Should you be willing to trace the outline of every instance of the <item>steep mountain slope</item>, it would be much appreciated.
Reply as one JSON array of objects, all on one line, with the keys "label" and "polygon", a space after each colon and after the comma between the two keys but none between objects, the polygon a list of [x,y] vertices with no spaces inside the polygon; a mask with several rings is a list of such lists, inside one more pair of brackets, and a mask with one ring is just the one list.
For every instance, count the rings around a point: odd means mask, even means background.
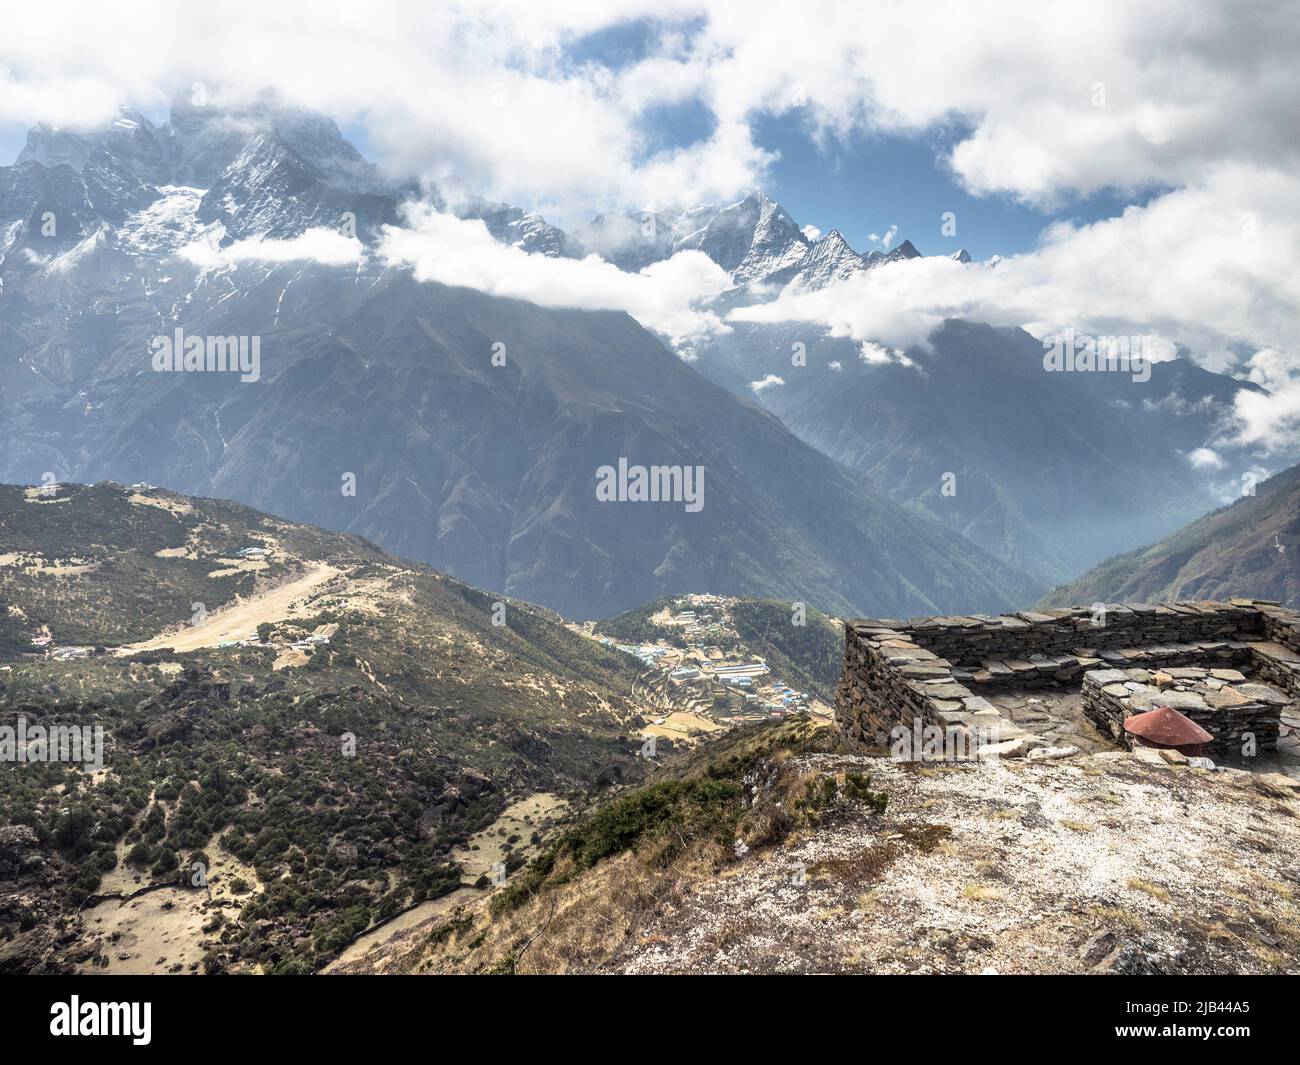
[{"label": "steep mountain slope", "polygon": [[[365,535],[387,549],[433,563],[481,586],[541,602],[572,616],[606,616],[674,590],[775,595],[842,613],[911,614],[1018,607],[1045,589],[923,515],[897,505],[857,475],[797,440],[770,413],[707,382],[625,314],[556,311],[414,279],[362,252],[398,210],[329,124],[274,112],[259,117],[238,148],[227,136],[232,124],[200,121],[183,107],[160,137],[169,180],[203,178],[228,158],[209,188],[147,184],[101,145],[78,172],[65,163],[48,170],[34,158],[0,173],[10,189],[0,244],[0,361],[14,369],[0,403],[0,475],[13,480],[139,480],[237,499],[299,519]],[[599,502],[597,470],[620,462],[703,468],[703,508],[688,512],[683,503]],[[177,330],[196,338],[258,338],[261,362],[253,381],[230,372],[160,373],[153,368],[150,346]],[[222,258],[223,249],[323,232],[349,214],[356,220],[355,262]],[[738,264],[756,252],[744,226],[716,221],[682,238]],[[492,215],[504,238],[549,240],[536,217]],[[755,214],[785,232],[769,200]],[[30,178],[52,176],[58,188],[29,190]],[[76,155],[44,140],[45,159]],[[39,223],[47,211],[60,221],[50,234]]]},{"label": "steep mountain slope", "polygon": [[725,734],[669,761],[642,786],[611,798],[566,831],[508,886],[410,927],[341,971],[357,973],[720,973],[1023,974],[1284,973],[1293,971],[1300,940],[1293,919],[1293,853],[1300,840],[1300,783],[1281,774],[1215,773],[1153,765],[1128,752],[1106,752],[1061,762],[1015,760],[930,766],[834,751],[832,738],[805,718]]},{"label": "steep mountain slope", "polygon": [[1300,467],[1293,467],[1257,485],[1254,493],[1205,516],[1153,545],[1107,560],[1075,580],[1056,589],[1042,601],[1047,606],[1097,602],[1132,601],[1153,602],[1178,599],[1224,599],[1234,596],[1274,599],[1294,608],[1300,601]]},{"label": "steep mountain slope", "polygon": [[[637,774],[634,737],[642,721],[629,698],[637,663],[569,630],[545,610],[485,593],[353,538],[279,520],[237,504],[101,483],[36,491],[0,485],[0,714],[9,730],[21,719],[29,737],[54,724],[104,728],[103,773],[83,773],[80,763],[4,758],[0,770],[0,970],[154,967],[158,954],[210,971],[318,968],[374,921],[468,883],[452,850],[518,798],[542,792],[581,800],[593,786]],[[155,919],[176,933],[170,948],[149,954],[144,928],[113,945],[106,937],[125,912],[116,901],[85,900],[147,890],[150,903],[170,902]],[[516,839],[505,846],[503,862],[520,865],[529,844]],[[194,890],[193,861],[212,871],[211,891]],[[169,921],[198,919],[183,933]]]},{"label": "steep mountain slope", "polygon": [[[701,355],[702,371],[736,390],[773,373],[784,383],[761,391],[758,398],[803,439],[834,458],[864,472],[898,500],[916,504],[998,556],[1049,581],[1065,579],[1109,554],[1161,536],[1214,506],[1220,482],[1233,476],[1195,468],[1190,454],[1215,435],[1241,390],[1259,391],[1255,385],[1211,373],[1186,360],[1154,364],[1147,382],[1119,372],[1046,373],[1041,342],[1023,331],[949,320],[933,333],[927,348],[908,349],[906,362],[886,357],[868,363],[851,340],[828,338],[804,326],[742,326]],[[806,352],[806,366],[791,365],[796,344]]]},{"label": "steep mountain slope", "polygon": [[[1225,470],[1253,468],[1255,462],[1219,439],[1240,391],[1261,391],[1256,385],[1205,371],[1186,358],[1155,365],[1147,382],[1121,373],[1047,373],[1041,343],[1026,332],[949,320],[903,361],[875,350],[867,361],[857,342],[831,337],[814,324],[758,325],[735,321],[733,331],[699,348],[696,370],[739,396],[755,397],[805,440],[833,458],[859,469],[893,498],[924,509],[1005,561],[1046,583],[1064,580],[1111,553],[1157,538],[1211,508],[1234,476]],[[731,274],[737,285],[712,301],[717,312],[772,299],[777,292],[815,291],[921,255],[906,239],[890,250],[858,253],[836,229],[811,241],[773,200],[757,194],[724,208],[701,205],[682,211],[602,216],[580,234],[590,247],[628,269],[638,268],[689,247],[698,247]],[[1219,460],[1198,468],[1192,454],[1213,441]],[[940,494],[946,473],[954,474],[956,494]],[[972,259],[963,249],[950,257],[968,265]],[[797,350],[807,365],[791,360]]]}]

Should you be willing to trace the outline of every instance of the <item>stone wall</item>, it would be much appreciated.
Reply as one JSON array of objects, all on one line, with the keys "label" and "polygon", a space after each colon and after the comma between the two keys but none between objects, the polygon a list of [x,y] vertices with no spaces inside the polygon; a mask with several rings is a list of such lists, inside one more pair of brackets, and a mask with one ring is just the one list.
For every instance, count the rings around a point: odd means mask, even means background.
[{"label": "stone wall", "polygon": [[976,666],[988,659],[1024,659],[1031,655],[1077,655],[1081,649],[1092,653],[1083,656],[1107,658],[1102,651],[1133,647],[1188,644],[1262,634],[1264,618],[1247,600],[1229,603],[1197,602],[1155,605],[1139,604],[1108,604],[1103,613],[1084,608],[1018,613],[1013,615],[921,618],[903,624],[903,628],[919,645],[960,666]]},{"label": "stone wall", "polygon": [[1257,751],[1276,750],[1279,735],[1281,708],[1292,701],[1292,696],[1268,684],[1260,683],[1233,668],[1182,667],[1167,670],[1121,669],[1090,670],[1085,674],[1082,687],[1083,710],[1102,732],[1110,735],[1119,745],[1134,748],[1135,738],[1122,727],[1128,717],[1166,706],[1176,710],[1209,732],[1214,738],[1204,746],[1203,754],[1215,760],[1244,756],[1248,739]]},{"label": "stone wall", "polygon": [[861,748],[882,744],[891,728],[900,722],[944,725],[954,710],[962,709],[976,696],[952,681],[950,663],[924,648],[904,633],[870,621],[846,623],[845,664],[836,694],[835,721],[840,734],[850,745]]},{"label": "stone wall", "polygon": [[1267,640],[1278,643],[1292,651],[1300,652],[1300,615],[1273,602],[1259,602],[1258,607],[1262,623],[1262,630]]},{"label": "stone wall", "polygon": [[1098,669],[1229,668],[1238,666],[1258,669],[1263,679],[1300,698],[1300,616],[1273,603],[1236,598],[1229,602],[1205,601],[1164,604],[1108,604],[1104,613],[1085,608],[995,616],[934,617],[910,620],[868,619],[845,622],[845,665],[836,695],[835,723],[846,744],[859,748],[884,745],[893,727],[919,722],[946,728],[968,726],[994,709],[983,695],[1005,688],[1077,685],[1086,671]]}]

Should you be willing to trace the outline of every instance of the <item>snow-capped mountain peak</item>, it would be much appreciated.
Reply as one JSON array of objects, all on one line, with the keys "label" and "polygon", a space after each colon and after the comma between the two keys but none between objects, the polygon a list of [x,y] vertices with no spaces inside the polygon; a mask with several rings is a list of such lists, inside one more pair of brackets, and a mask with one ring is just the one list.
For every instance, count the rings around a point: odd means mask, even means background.
[{"label": "snow-capped mountain peak", "polygon": [[792,269],[774,275],[770,280],[783,282],[794,289],[815,290],[846,279],[869,268],[868,261],[853,249],[838,230],[832,229],[812,245],[803,257],[794,264]]}]

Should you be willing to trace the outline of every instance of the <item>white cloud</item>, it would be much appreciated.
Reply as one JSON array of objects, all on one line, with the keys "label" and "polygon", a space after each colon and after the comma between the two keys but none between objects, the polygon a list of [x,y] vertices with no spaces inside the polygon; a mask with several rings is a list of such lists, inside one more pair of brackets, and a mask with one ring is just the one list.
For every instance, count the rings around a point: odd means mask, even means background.
[{"label": "white cloud", "polygon": [[1291,359],[1288,370],[1296,376],[1278,382],[1271,393],[1241,392],[1235,399],[1236,423],[1226,435],[1228,442],[1255,446],[1267,453],[1293,453],[1300,436],[1300,359]]},{"label": "white cloud", "polygon": [[761,379],[750,382],[750,387],[757,395],[774,387],[780,387],[785,385],[785,379],[775,374],[769,374]]},{"label": "white cloud", "polygon": [[[709,77],[715,106],[726,115],[787,106],[793,86],[825,136],[845,135],[864,126],[911,133],[957,118],[971,128],[948,159],[959,178],[976,191],[1009,191],[1028,200],[1051,201],[1064,192],[1181,184],[1193,181],[1204,166],[1226,158],[1266,168],[1294,163],[1300,150],[1293,100],[1300,95],[1300,72],[1292,60],[1300,40],[1300,22],[1284,0],[1243,8],[1226,0],[1152,0],[1141,5],[1073,0],[1048,5],[1022,0],[993,4],[948,0],[922,5],[828,2],[799,3],[799,16],[780,1],[714,7],[698,53],[714,57]],[[796,19],[818,31],[795,35],[785,31]]]},{"label": "white cloud", "polygon": [[731,318],[752,321],[803,321],[820,324],[833,334],[897,349],[920,343],[947,317],[1026,327],[1038,337],[1073,327],[1079,333],[1157,337],[1156,359],[1172,356],[1175,342],[1185,344],[1199,359],[1214,368],[1232,368],[1242,350],[1275,352],[1252,368],[1257,375],[1287,378],[1294,360],[1278,353],[1297,352],[1295,335],[1300,316],[1300,178],[1224,165],[1207,172],[1203,180],[1091,225],[1060,224],[1048,230],[1036,250],[1001,260],[995,269],[935,256],[889,264],[817,292],[786,292],[771,303],[733,310]]},{"label": "white cloud", "polygon": [[902,360],[905,356],[897,350],[893,350],[869,340],[864,340],[859,345],[859,358],[866,363],[879,365]]},{"label": "white cloud", "polygon": [[[88,124],[109,119],[120,102],[156,111],[197,78],[237,96],[272,87],[286,99],[364,127],[370,147],[391,168],[527,206],[568,227],[603,209],[723,198],[766,183],[775,156],[755,142],[754,128],[769,116],[801,117],[823,143],[869,130],[914,135],[958,130],[945,165],[971,191],[1053,206],[1104,189],[1156,193],[1150,201],[1096,225],[1056,227],[1034,251],[1005,260],[994,270],[920,259],[883,268],[856,288],[790,298],[739,314],[822,322],[838,333],[893,349],[917,341],[946,316],[960,316],[1048,331],[1071,326],[1097,334],[1151,334],[1186,344],[1212,367],[1231,367],[1247,356],[1250,375],[1270,375],[1272,397],[1240,397],[1241,435],[1263,447],[1300,425],[1298,333],[1300,288],[1300,22],[1289,0],[1241,4],[1226,0],[997,0],[899,4],[884,0],[614,0],[543,5],[521,0],[425,5],[373,0],[365,6],[241,0],[206,6],[139,0],[129,14],[91,0],[49,0],[8,12],[0,39],[0,123]],[[477,286],[560,305],[617,307],[682,342],[720,327],[695,299],[717,289],[717,276],[699,261],[678,260],[628,280],[588,264],[499,260],[462,233]],[[608,66],[573,50],[587,35],[634,21],[648,23],[648,48],[633,61]],[[652,117],[680,104],[705,112],[707,135],[686,147],[662,149]],[[425,271],[452,279],[449,264],[427,249],[453,235],[428,221],[392,244]],[[225,249],[226,259],[352,254],[335,247]]]},{"label": "white cloud", "polygon": [[810,241],[815,242],[821,238],[822,232],[819,228],[811,224],[805,224],[801,230],[805,237]]},{"label": "white cloud", "polygon": [[1198,447],[1188,454],[1188,460],[1194,468],[1220,469],[1225,465],[1224,460],[1213,449],[1206,447]]},{"label": "white cloud", "polygon": [[626,312],[646,327],[662,334],[676,347],[689,351],[697,343],[728,329],[715,312],[701,308],[701,304],[731,286],[729,275],[699,251],[683,251],[634,273],[625,272],[593,255],[577,261],[532,254],[496,241],[481,221],[461,219],[423,205],[410,205],[403,227],[386,227],[376,253],[390,265],[411,266],[417,279],[473,288],[495,295],[526,300],[543,306]]},{"label": "white cloud", "polygon": [[896,224],[892,224],[886,232],[882,235],[874,233],[869,234],[868,239],[873,243],[879,244],[882,248],[887,249],[891,247],[897,235],[898,228]]},{"label": "white cloud", "polygon": [[[1295,100],[1300,97],[1300,21],[1286,0],[1244,6],[1225,0],[1066,0],[1046,7],[1035,0],[1004,0],[996,5],[953,0],[906,6],[883,0],[755,0],[742,6],[728,0],[621,0],[540,5],[514,0],[415,6],[395,0],[372,0],[364,9],[291,0],[274,5],[248,0],[198,6],[141,0],[124,22],[119,11],[89,0],[50,0],[9,13],[0,42],[0,122],[73,124],[108,119],[119,100],[154,109],[197,77],[244,94],[272,86],[294,102],[363,124],[386,161],[434,179],[451,179],[565,219],[565,211],[724,196],[762,183],[773,156],[754,143],[751,126],[764,115],[801,113],[821,139],[873,128],[908,133],[959,125],[966,130],[947,159],[959,179],[977,192],[1005,191],[1040,203],[1099,188],[1182,187],[1222,160],[1284,172],[1300,159]],[[625,25],[636,18],[651,23],[647,54],[620,68],[572,58],[572,46],[591,33]],[[712,133],[686,149],[658,150],[649,117],[663,106],[701,105],[712,118]]]},{"label": "white cloud", "polygon": [[304,260],[339,266],[360,262],[364,253],[363,245],[357,240],[332,229],[321,227],[309,229],[290,239],[253,238],[234,242],[224,248],[220,246],[221,228],[216,227],[201,238],[180,249],[177,254],[201,269],[214,269],[245,261],[277,263]]}]

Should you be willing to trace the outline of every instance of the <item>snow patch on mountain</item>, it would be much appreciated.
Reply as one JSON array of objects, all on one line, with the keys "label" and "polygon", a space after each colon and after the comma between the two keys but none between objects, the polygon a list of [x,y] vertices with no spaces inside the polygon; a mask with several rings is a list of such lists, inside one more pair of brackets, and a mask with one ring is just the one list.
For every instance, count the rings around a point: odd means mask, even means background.
[{"label": "snow patch on mountain", "polygon": [[109,233],[108,227],[101,227],[64,252],[48,260],[42,268],[42,276],[47,279],[52,275],[70,273],[97,251],[107,244]]},{"label": "snow patch on mountain", "polygon": [[161,186],[159,198],[147,207],[129,216],[119,230],[119,240],[122,246],[140,255],[164,255],[178,250],[194,242],[204,227],[198,218],[199,205],[207,190],[186,186]]}]

